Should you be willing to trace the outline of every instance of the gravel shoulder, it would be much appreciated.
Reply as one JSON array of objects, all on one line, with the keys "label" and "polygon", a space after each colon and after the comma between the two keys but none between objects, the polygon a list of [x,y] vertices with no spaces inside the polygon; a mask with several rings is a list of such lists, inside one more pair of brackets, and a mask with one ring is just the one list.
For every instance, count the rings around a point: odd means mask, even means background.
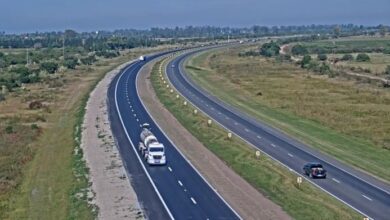
[{"label": "gravel shoulder", "polygon": [[180,150],[191,162],[206,179],[236,211],[240,214],[243,219],[292,219],[282,209],[259,192],[242,178],[233,171],[222,161],[204,146],[184,128],[168,110],[166,110],[156,96],[151,84],[150,77],[151,70],[154,63],[150,63],[143,68],[138,79],[137,84],[141,98],[144,103],[155,120]]},{"label": "gravel shoulder", "polygon": [[119,153],[116,147],[112,134],[107,112],[107,93],[108,87],[113,78],[128,62],[109,72],[99,83],[90,95],[87,105],[83,125],[81,146],[83,150],[85,159],[89,168],[89,178],[92,184],[91,189],[91,193],[95,194],[91,202],[99,208],[98,219],[140,219],[144,218],[135,192],[131,185],[125,170]]}]

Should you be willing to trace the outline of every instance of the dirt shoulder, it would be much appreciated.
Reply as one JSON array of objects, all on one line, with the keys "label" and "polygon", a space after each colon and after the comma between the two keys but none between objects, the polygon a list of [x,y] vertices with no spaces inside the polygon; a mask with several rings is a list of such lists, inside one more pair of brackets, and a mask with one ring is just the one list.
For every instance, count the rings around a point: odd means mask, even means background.
[{"label": "dirt shoulder", "polygon": [[291,219],[279,206],[275,204],[259,192],[233,171],[222,161],[204,146],[184,128],[168,110],[166,110],[156,96],[149,79],[152,67],[154,63],[151,63],[142,69],[137,82],[141,98],[151,114],[156,121],[180,150],[191,162],[206,179],[236,211],[240,214],[243,219]]},{"label": "dirt shoulder", "polygon": [[136,194],[130,184],[120,156],[113,139],[107,112],[107,93],[108,87],[113,78],[126,64],[125,63],[107,74],[99,83],[91,94],[87,104],[82,133],[82,142],[81,146],[84,152],[84,156],[90,171],[90,180],[92,183],[92,191],[96,194],[92,202],[98,206],[99,210],[98,219],[136,219],[143,218],[143,214],[138,203]]}]

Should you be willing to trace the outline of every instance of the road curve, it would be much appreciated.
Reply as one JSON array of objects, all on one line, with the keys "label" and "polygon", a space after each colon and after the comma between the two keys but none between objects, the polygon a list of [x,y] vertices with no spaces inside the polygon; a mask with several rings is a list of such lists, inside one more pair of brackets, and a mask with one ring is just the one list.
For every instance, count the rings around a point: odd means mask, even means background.
[{"label": "road curve", "polygon": [[328,171],[328,175],[327,179],[310,179],[304,175],[306,179],[357,211],[366,216],[373,219],[389,219],[390,213],[390,186],[376,179],[315,150],[306,145],[267,125],[225,103],[203,89],[191,80],[184,71],[183,62],[192,55],[206,49],[184,53],[169,62],[166,68],[167,75],[170,82],[185,98],[202,111],[221,125],[231,131],[235,134],[254,147],[262,151],[294,172],[302,175],[302,167],[304,163],[312,161],[321,162]]},{"label": "road curve", "polygon": [[[172,143],[169,139],[154,121],[148,113],[140,99],[137,90],[136,83],[137,75],[140,70],[146,63],[155,58],[168,54],[167,52],[147,57],[147,61],[137,61],[128,66],[115,77],[109,88],[108,97],[110,118],[115,138],[125,167],[130,176],[132,184],[136,192],[143,209],[149,219],[240,219],[240,217],[206,181]],[[160,142],[162,142],[166,148],[167,162],[167,166],[150,166],[146,164],[144,160],[140,159],[140,155],[136,148],[139,141],[139,135],[141,131],[140,125],[144,123],[149,123],[153,132]]]}]

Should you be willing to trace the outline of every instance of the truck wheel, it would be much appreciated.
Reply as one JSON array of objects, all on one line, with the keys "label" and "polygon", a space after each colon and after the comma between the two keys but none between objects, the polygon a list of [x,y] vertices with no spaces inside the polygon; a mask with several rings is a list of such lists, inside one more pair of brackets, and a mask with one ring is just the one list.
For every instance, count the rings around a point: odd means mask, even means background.
[{"label": "truck wheel", "polygon": [[310,178],[313,178],[313,176],[311,172],[309,175]]}]

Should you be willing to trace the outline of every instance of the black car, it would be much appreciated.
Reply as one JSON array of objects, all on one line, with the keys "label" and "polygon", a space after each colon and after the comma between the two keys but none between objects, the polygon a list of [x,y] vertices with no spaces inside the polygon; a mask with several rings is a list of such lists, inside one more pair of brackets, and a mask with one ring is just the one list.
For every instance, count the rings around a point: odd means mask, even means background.
[{"label": "black car", "polygon": [[326,178],[326,172],[327,172],[320,163],[311,162],[306,164],[305,164],[303,168],[305,174],[309,176],[311,178]]}]

